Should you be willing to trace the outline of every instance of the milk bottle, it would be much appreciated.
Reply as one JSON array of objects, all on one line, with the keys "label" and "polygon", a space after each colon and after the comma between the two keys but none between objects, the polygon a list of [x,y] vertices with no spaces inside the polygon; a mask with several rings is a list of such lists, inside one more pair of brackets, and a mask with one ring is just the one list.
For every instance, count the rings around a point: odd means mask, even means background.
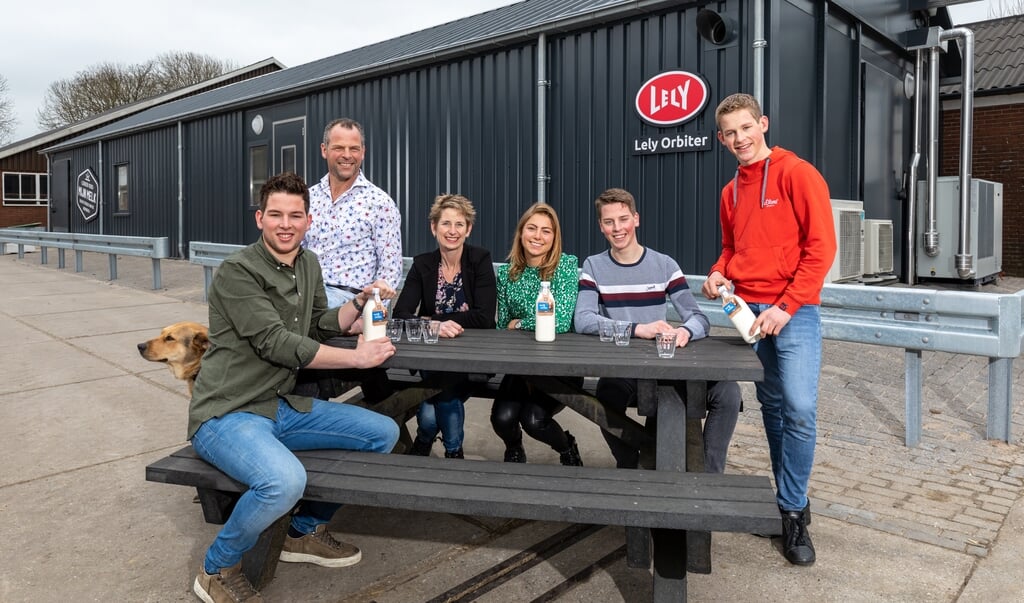
[{"label": "milk bottle", "polygon": [[740,297],[731,291],[724,285],[720,285],[718,289],[719,294],[722,300],[723,310],[732,322],[739,333],[747,343],[752,344],[758,341],[760,337],[760,329],[756,330],[754,335],[749,335],[750,328],[755,320],[755,316],[745,301]]},{"label": "milk bottle", "polygon": [[535,339],[539,342],[550,342],[555,340],[556,325],[555,324],[555,302],[552,294],[550,290],[550,281],[541,281],[541,289],[536,300],[536,316]]},{"label": "milk bottle", "polygon": [[379,288],[373,288],[373,298],[367,301],[363,311],[363,332],[365,340],[371,340],[386,337],[387,333],[386,327],[388,318],[386,309],[380,297]]}]

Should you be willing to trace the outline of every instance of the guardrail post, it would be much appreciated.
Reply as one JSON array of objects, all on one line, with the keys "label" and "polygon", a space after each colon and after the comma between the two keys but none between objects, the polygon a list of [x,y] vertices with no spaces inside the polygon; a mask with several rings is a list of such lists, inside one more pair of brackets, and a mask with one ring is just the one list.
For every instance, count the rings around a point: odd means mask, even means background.
[{"label": "guardrail post", "polygon": [[162,288],[162,280],[160,260],[159,258],[152,258],[153,272],[153,289],[157,290]]},{"label": "guardrail post", "polygon": [[40,246],[40,256],[41,264],[45,265],[48,264],[48,250],[46,246]]},{"label": "guardrail post", "polygon": [[83,271],[83,252],[80,250],[75,250],[75,257],[76,265],[75,272],[79,273]]},{"label": "guardrail post", "polygon": [[988,382],[989,394],[986,433],[986,439],[999,439],[1007,443],[1010,441],[1012,412],[1012,386],[1013,374],[1012,367],[1013,359],[993,357],[989,359],[989,378]]},{"label": "guardrail post", "polygon": [[922,417],[921,413],[923,377],[922,364],[922,350],[905,349],[905,447],[915,447],[920,443],[922,424]]},{"label": "guardrail post", "polygon": [[25,252],[24,248],[24,244],[18,242],[17,247],[17,255],[19,259],[24,259]]},{"label": "guardrail post", "polygon": [[58,248],[58,269],[65,269],[65,248]]},{"label": "guardrail post", "polygon": [[108,254],[109,266],[110,280],[117,280],[117,255],[112,253]]},{"label": "guardrail post", "polygon": [[208,303],[208,292],[211,285],[214,271],[214,268],[211,266],[203,266],[204,274],[204,288],[203,301]]}]

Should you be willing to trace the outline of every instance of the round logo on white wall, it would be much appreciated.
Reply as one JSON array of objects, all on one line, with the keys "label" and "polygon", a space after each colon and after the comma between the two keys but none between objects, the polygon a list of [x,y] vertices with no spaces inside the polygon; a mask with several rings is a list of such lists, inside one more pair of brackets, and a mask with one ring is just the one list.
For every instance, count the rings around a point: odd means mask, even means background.
[{"label": "round logo on white wall", "polygon": [[697,116],[705,107],[709,99],[709,88],[703,78],[698,75],[684,71],[667,71],[656,75],[647,80],[638,90],[635,101],[636,111],[643,120],[655,126],[664,127],[681,124]]}]

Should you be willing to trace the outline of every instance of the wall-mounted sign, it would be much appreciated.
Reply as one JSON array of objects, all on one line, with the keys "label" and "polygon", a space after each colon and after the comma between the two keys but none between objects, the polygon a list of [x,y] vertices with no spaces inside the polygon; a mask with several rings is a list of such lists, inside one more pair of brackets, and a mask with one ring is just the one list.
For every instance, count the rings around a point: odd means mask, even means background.
[{"label": "wall-mounted sign", "polygon": [[631,153],[635,155],[643,155],[700,151],[705,151],[711,149],[713,136],[709,134],[698,135],[682,133],[668,135],[639,137],[634,138]]},{"label": "wall-mounted sign", "polygon": [[76,187],[76,204],[85,221],[89,222],[98,217],[100,194],[98,181],[91,170],[88,168],[78,175]]},{"label": "wall-mounted sign", "polygon": [[709,98],[709,89],[702,77],[685,71],[668,71],[656,75],[645,82],[638,91],[635,100],[636,111],[643,120],[655,126],[666,127],[681,124],[697,116],[705,107]]}]

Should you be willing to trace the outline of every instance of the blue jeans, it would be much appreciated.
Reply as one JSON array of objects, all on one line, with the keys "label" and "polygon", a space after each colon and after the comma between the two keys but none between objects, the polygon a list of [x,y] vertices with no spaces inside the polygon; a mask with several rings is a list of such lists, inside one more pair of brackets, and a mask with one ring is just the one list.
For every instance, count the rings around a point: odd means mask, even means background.
[{"label": "blue jeans", "polygon": [[417,415],[417,432],[416,439],[424,443],[430,443],[441,433],[444,449],[448,452],[453,452],[462,448],[464,439],[464,424],[465,416],[464,403],[470,395],[470,382],[463,376],[451,376],[423,371],[423,377],[438,376],[445,380],[444,390],[421,403]]},{"label": "blue jeans", "polygon": [[[251,413],[233,412],[204,422],[192,438],[192,444],[198,455],[231,477],[248,486],[207,552],[204,562],[207,571],[231,567],[240,561],[243,554],[254,546],[263,531],[295,506],[303,494],[306,483],[306,470],[291,450],[340,449],[388,453],[394,447],[399,435],[398,426],[390,417],[352,405],[314,400],[311,413],[296,412],[286,401],[280,400],[275,420]],[[328,522],[340,504],[306,502],[291,520],[291,526],[304,535],[313,532],[317,526]]]},{"label": "blue jeans", "polygon": [[[769,445],[772,467],[777,489],[777,502],[783,511],[800,511],[806,506],[809,480],[814,458],[816,439],[816,413],[821,360],[822,338],[819,305],[802,305],[777,335],[763,338],[753,346],[764,367],[765,380],[756,384],[756,394],[762,408],[762,416]],[[771,304],[749,304],[755,315],[767,309]]]},{"label": "blue jeans", "polygon": [[325,290],[328,300],[328,307],[333,308],[339,307],[344,305],[354,298],[356,294],[347,290],[334,287],[325,286]]}]

